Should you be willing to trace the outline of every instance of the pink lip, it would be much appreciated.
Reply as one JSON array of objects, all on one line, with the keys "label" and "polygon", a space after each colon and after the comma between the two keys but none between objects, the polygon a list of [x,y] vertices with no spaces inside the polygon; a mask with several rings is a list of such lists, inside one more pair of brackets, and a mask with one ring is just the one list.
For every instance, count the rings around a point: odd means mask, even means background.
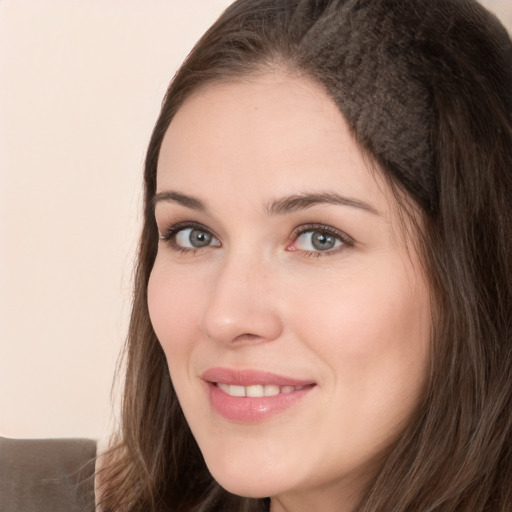
[{"label": "pink lip", "polygon": [[[289,408],[301,400],[315,387],[315,382],[295,379],[271,373],[254,370],[237,370],[225,368],[212,368],[203,373],[202,378],[205,382],[211,405],[215,411],[228,420],[245,423],[254,423],[264,420]],[[257,385],[269,385],[303,387],[289,393],[263,397],[235,397],[226,393],[217,386],[218,382],[226,384],[242,386]]]},{"label": "pink lip", "polygon": [[254,385],[258,384],[263,385],[292,386],[307,386],[313,384],[313,382],[304,380],[295,379],[267,372],[247,369],[247,370],[223,368],[211,368],[202,375],[203,380],[214,383],[220,382],[225,384],[245,386]]}]

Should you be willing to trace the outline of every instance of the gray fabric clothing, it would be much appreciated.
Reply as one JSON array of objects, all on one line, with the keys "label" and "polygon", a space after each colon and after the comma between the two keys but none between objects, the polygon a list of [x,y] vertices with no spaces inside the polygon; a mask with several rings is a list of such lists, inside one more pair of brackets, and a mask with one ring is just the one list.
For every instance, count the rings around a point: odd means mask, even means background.
[{"label": "gray fabric clothing", "polygon": [[96,442],[87,439],[17,439],[0,438],[0,511],[5,512],[94,512],[94,473],[96,450]]}]

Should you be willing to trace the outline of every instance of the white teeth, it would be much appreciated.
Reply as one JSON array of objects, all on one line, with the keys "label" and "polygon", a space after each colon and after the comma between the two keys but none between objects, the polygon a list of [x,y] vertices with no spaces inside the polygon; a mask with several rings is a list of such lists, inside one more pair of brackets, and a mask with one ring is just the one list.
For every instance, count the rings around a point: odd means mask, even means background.
[{"label": "white teeth", "polygon": [[288,394],[294,391],[302,389],[305,386],[289,386],[289,385],[280,387],[276,385],[250,385],[248,386],[232,385],[218,382],[217,385],[222,391],[231,396],[238,397],[266,397],[275,396],[281,394]]},{"label": "white teeth", "polygon": [[252,386],[248,386],[245,388],[246,392],[246,396],[251,397],[263,397],[264,395],[264,387],[261,385],[250,385]]},{"label": "white teeth", "polygon": [[246,391],[244,386],[230,385],[229,388],[229,393],[231,396],[242,397],[246,396]]},{"label": "white teeth", "polygon": [[264,390],[264,395],[267,396],[275,396],[279,394],[280,394],[280,390],[279,386],[275,385],[265,385]]},{"label": "white teeth", "polygon": [[218,382],[217,385],[221,390],[228,394],[229,394],[229,385],[222,383]]}]

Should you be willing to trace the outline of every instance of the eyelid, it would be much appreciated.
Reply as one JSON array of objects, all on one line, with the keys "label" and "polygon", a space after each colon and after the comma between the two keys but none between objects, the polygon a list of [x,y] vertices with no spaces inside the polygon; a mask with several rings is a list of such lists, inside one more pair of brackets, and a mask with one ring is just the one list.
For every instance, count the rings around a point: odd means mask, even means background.
[{"label": "eyelid", "polygon": [[[337,253],[349,247],[354,246],[355,242],[351,237],[344,232],[331,226],[323,224],[313,223],[315,224],[306,224],[296,227],[290,236],[291,243],[287,246],[287,250],[299,252],[299,251],[309,256],[318,257],[332,255]],[[305,233],[312,232],[315,231],[320,231],[333,236],[341,241],[342,245],[335,248],[323,251],[319,250],[309,251],[301,249],[292,248],[292,244],[295,243],[298,238]]]},{"label": "eyelid", "polygon": [[[181,252],[196,252],[196,251],[213,247],[219,247],[220,243],[219,239],[212,230],[197,222],[191,221],[182,221],[170,225],[163,230],[163,233],[160,233],[159,238],[162,242],[168,243],[172,249]],[[181,231],[186,229],[196,229],[208,233],[219,243],[214,245],[210,245],[202,247],[185,247],[181,246],[176,243],[175,236]]]}]

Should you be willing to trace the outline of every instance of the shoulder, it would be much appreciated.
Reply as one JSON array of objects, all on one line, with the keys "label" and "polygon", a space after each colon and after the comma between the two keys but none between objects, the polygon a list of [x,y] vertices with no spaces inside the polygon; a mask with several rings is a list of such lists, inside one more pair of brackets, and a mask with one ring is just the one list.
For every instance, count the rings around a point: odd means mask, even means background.
[{"label": "shoulder", "polygon": [[96,453],[96,441],[87,439],[12,439],[0,437],[0,507],[3,512],[60,512],[90,512],[94,512],[94,468]]}]

